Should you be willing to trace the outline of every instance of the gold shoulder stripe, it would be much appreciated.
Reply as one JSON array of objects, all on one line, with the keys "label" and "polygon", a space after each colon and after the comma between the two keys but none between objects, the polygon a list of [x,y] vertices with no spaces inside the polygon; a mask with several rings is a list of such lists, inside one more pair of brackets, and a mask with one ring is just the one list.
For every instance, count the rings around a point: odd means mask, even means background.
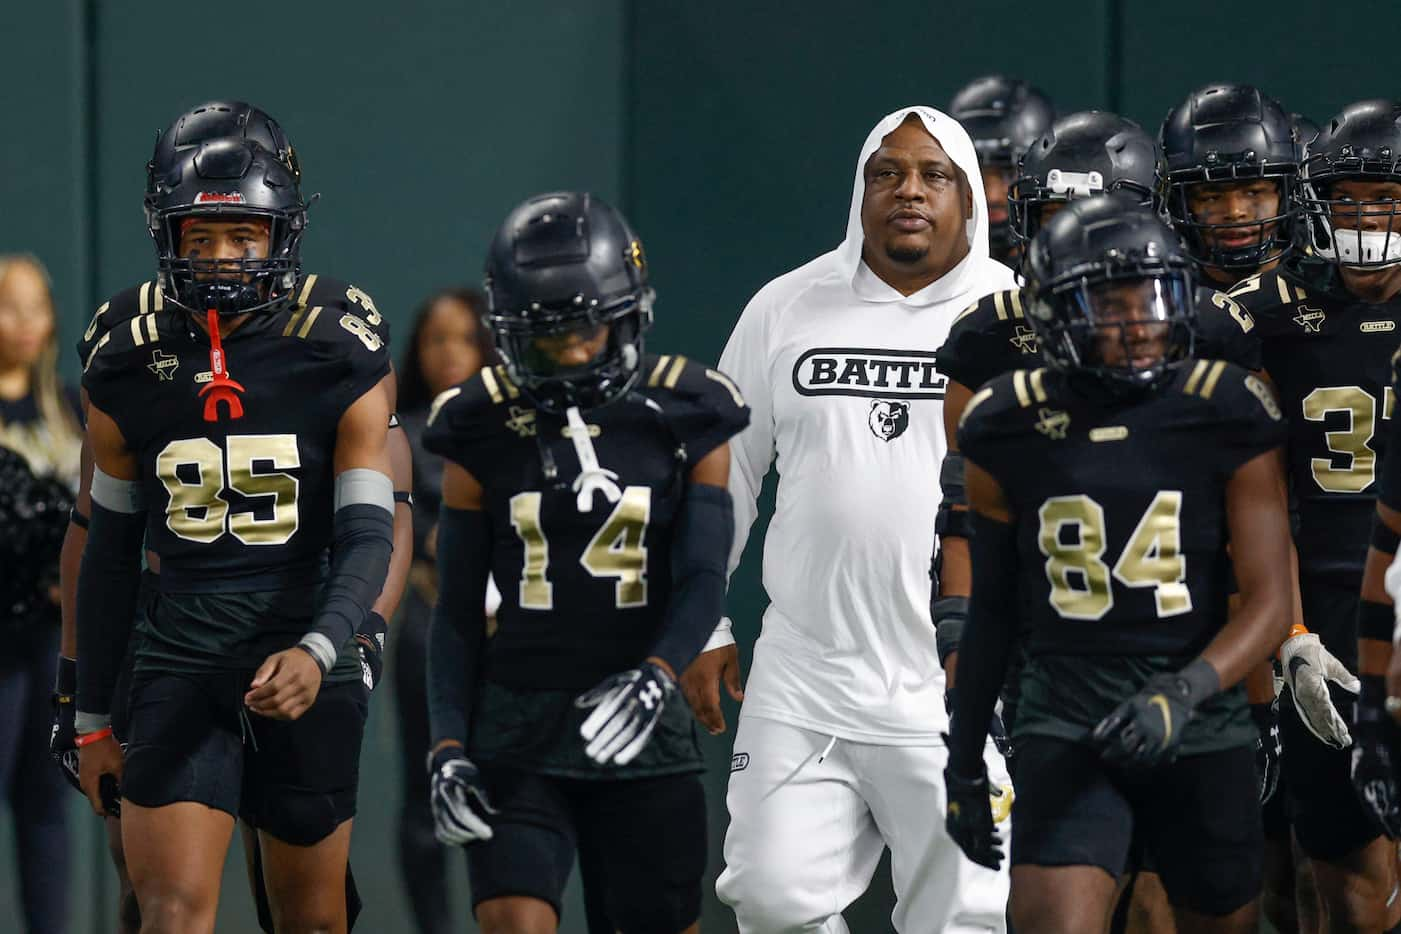
[{"label": "gold shoulder stripe", "polygon": [[1296,285],[1294,289],[1296,300],[1301,302],[1307,299],[1307,293],[1302,288]]},{"label": "gold shoulder stripe", "polygon": [[142,284],[139,291],[139,307],[138,312],[140,316],[149,313],[150,295],[154,282],[149,281]]},{"label": "gold shoulder stripe", "polygon": [[673,389],[677,384],[684,369],[687,359],[679,355],[674,358],[673,363],[663,382],[663,386],[668,389]]},{"label": "gold shoulder stripe", "polygon": [[975,409],[989,398],[993,394],[993,390],[991,386],[986,386],[975,393],[969,399],[960,415],[959,422],[960,427],[965,423]]},{"label": "gold shoulder stripe", "polygon": [[285,337],[291,336],[306,313],[306,308],[297,304],[289,316],[287,323],[281,335]]},{"label": "gold shoulder stripe", "polygon": [[994,303],[997,319],[1005,321],[1008,317],[1006,306],[1006,296],[1003,291],[994,292]]},{"label": "gold shoulder stripe", "polygon": [[305,339],[308,335],[322,310],[322,306],[315,306],[307,312],[305,321],[298,330],[297,335],[300,338]]},{"label": "gold shoulder stripe", "polygon": [[141,346],[147,341],[142,332],[141,325],[143,318],[147,316],[144,314],[130,319],[129,324],[132,339],[135,346]]},{"label": "gold shoulder stripe", "polygon": [[152,312],[158,312],[164,310],[164,295],[163,290],[158,283],[154,283],[152,288],[153,302]]},{"label": "gold shoulder stripe", "polygon": [[1020,289],[1014,289],[1010,293],[1012,312],[1013,317],[1017,319],[1024,319],[1025,317]]},{"label": "gold shoulder stripe", "polygon": [[317,273],[308,275],[296,300],[295,305],[301,310],[305,310],[309,294],[318,278]]},{"label": "gold shoulder stripe", "polygon": [[960,312],[953,320],[954,324],[976,311],[979,306],[980,302],[975,301]]},{"label": "gold shoulder stripe", "polygon": [[510,378],[505,365],[495,367],[497,377],[509,400],[518,398],[520,394],[518,389]]},{"label": "gold shoulder stripe", "polygon": [[499,404],[504,401],[504,396],[499,385],[494,372],[494,367],[483,368],[481,372],[483,383],[487,390],[489,395],[493,402]]},{"label": "gold shoulder stripe", "polygon": [[159,341],[159,335],[157,326],[155,312],[144,317],[146,331],[148,339],[153,343]]},{"label": "gold shoulder stripe", "polygon": [[1038,368],[1030,373],[1030,385],[1036,401],[1039,403],[1046,403],[1048,398],[1044,387],[1044,380],[1045,368]]},{"label": "gold shoulder stripe", "polygon": [[662,355],[659,359],[647,382],[648,387],[654,387],[658,385],[664,371],[668,365],[671,359],[670,355]]},{"label": "gold shoulder stripe", "polygon": [[1276,277],[1276,283],[1281,302],[1284,304],[1289,304],[1293,301],[1290,296],[1288,286],[1281,277]]},{"label": "gold shoulder stripe", "polygon": [[1027,373],[1023,370],[1016,370],[1013,375],[1013,387],[1019,403],[1023,407],[1029,407],[1032,401],[1027,387]]},{"label": "gold shoulder stripe", "polygon": [[1200,391],[1200,396],[1204,399],[1210,399],[1219,380],[1226,366],[1226,361],[1217,361],[1213,362]]},{"label": "gold shoulder stripe", "polygon": [[98,340],[90,352],[84,364],[84,373],[89,368],[93,360],[97,354],[108,342],[111,336],[110,332],[105,332]]},{"label": "gold shoulder stripe", "polygon": [[1211,362],[1203,360],[1197,362],[1192,371],[1184,387],[1185,394],[1195,394],[1197,387]]}]

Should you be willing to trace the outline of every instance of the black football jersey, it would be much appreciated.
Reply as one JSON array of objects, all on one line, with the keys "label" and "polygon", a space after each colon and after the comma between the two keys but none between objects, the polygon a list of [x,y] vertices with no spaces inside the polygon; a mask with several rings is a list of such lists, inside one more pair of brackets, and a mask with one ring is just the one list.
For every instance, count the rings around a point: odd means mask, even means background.
[{"label": "black football jersey", "polygon": [[[983,297],[960,313],[953,323],[946,341],[937,352],[938,370],[969,389],[975,389],[997,376],[1020,368],[1033,369],[1043,364],[1036,335],[1026,316],[1024,303],[1030,299],[1019,288],[996,292]],[[1197,292],[1197,358],[1221,358],[1251,371],[1260,369],[1259,345],[1252,332],[1254,324],[1247,313],[1226,295],[1204,287]]]},{"label": "black football jersey", "polygon": [[647,356],[637,388],[621,400],[583,413],[600,466],[616,473],[621,498],[615,504],[595,493],[591,511],[580,512],[572,485],[581,469],[563,418],[536,410],[501,367],[489,368],[437,398],[424,437],[424,447],[466,468],[481,484],[493,536],[492,573],[503,598],[484,670],[485,678],[509,687],[584,690],[611,674],[637,666],[659,634],[671,588],[671,541],[687,475],[696,463],[747,425],[750,413],[734,383],[723,374],[680,356]]},{"label": "black football jersey", "polygon": [[[339,318],[348,314],[358,319],[387,345],[390,339],[389,324],[378,310],[370,296],[358,287],[334,278],[317,274],[306,274],[297,285],[292,308],[322,308],[320,313]],[[178,310],[167,304],[163,292],[153,280],[118,292],[96,310],[75,348],[81,365],[85,368],[97,347],[108,333],[123,325],[130,327],[131,320],[147,314]]]},{"label": "black football jersey", "polygon": [[1292,257],[1274,270],[1246,279],[1232,290],[1231,296],[1251,313],[1261,340],[1263,365],[1276,389],[1289,427],[1288,458],[1291,495],[1297,514],[1296,544],[1304,577],[1321,575],[1347,583],[1360,582],[1377,490],[1376,479],[1394,403],[1390,363],[1400,337],[1401,299],[1377,305],[1361,303],[1343,291],[1333,265],[1311,257]]},{"label": "black football jersey", "polygon": [[[1174,670],[1199,653],[1226,622],[1229,570],[1224,492],[1232,475],[1244,462],[1283,443],[1286,430],[1278,407],[1264,381],[1223,360],[1191,360],[1175,366],[1170,385],[1132,401],[1092,398],[1072,390],[1063,375],[1044,369],[1014,371],[988,383],[969,400],[958,435],[964,455],[999,481],[1013,514],[1019,555],[1016,583],[1028,657],[1017,716],[1017,732],[1046,733],[1076,740],[1155,672]],[[1195,727],[1192,749],[1223,748],[1253,736],[1242,696],[1233,691],[1203,713],[1202,724]]]},{"label": "black football jersey", "polygon": [[202,389],[211,382],[209,340],[187,314],[156,310],[154,300],[148,313],[131,317],[96,338],[82,382],[92,405],[113,418],[139,462],[148,515],[147,546],[161,557],[162,589],[175,593],[268,591],[319,580],[331,536],[334,485],[333,458],[338,422],[348,407],[389,373],[388,343],[360,316],[341,307],[299,304],[253,317],[222,341],[229,376],[241,385],[242,418],[232,419],[221,405],[218,421],[206,421]]}]

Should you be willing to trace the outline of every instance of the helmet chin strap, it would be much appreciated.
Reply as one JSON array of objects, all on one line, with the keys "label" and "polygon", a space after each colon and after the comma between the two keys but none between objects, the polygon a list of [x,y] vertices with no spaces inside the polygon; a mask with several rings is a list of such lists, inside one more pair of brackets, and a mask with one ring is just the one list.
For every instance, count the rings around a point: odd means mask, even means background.
[{"label": "helmet chin strap", "polygon": [[573,482],[572,488],[577,494],[576,505],[579,512],[591,512],[595,491],[602,491],[608,503],[616,503],[622,496],[616,481],[618,477],[616,473],[600,467],[589,433],[588,429],[577,406],[570,406],[566,411],[567,432],[573,444],[582,472]]}]

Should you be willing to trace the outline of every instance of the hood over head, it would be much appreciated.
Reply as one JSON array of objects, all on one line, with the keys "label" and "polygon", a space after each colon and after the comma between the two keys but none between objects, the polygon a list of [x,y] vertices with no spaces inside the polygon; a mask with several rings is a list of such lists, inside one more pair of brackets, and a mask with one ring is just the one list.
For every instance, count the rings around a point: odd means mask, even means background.
[{"label": "hood over head", "polygon": [[[836,252],[838,264],[861,298],[872,301],[904,301],[909,304],[924,305],[946,300],[970,287],[969,277],[986,272],[987,263],[993,263],[1009,277],[1010,271],[989,257],[988,209],[978,161],[971,138],[957,121],[939,110],[925,106],[908,106],[895,111],[882,118],[867,136],[857,160],[846,237]],[[864,167],[885,137],[901,125],[911,114],[917,115],[928,133],[937,141],[964,175],[973,198],[973,214],[966,227],[970,253],[945,276],[913,295],[903,296],[889,288],[871,288],[867,280],[876,278],[868,270],[861,276],[864,239],[861,216],[865,188]]]}]

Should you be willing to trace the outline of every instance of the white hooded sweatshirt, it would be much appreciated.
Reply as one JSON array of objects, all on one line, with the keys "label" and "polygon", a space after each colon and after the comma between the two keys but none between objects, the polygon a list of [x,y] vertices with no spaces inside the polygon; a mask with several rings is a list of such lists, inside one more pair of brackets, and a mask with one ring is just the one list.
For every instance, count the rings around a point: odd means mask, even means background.
[{"label": "white hooded sweatshirt", "polygon": [[[731,483],[737,530],[730,567],[736,566],[757,512],[755,499],[775,455],[780,477],[776,510],[764,546],[763,581],[770,600],[746,685],[745,715],[773,719],[850,741],[897,745],[937,744],[948,725],[942,698],[944,682],[930,616],[930,568],[936,511],[940,501],[939,469],[946,450],[942,412],[945,379],[933,359],[957,313],[985,294],[1015,286],[1011,270],[989,258],[987,208],[974,148],[962,126],[943,113],[923,106],[894,111],[877,124],[860,149],[845,240],[838,248],[766,284],[747,305],[720,359],[720,369],[736,380],[752,410],[751,425],[732,442]],[[952,271],[912,296],[904,296],[875,276],[862,260],[864,167],[874,150],[913,113],[967,177],[975,208],[967,228],[971,251]],[[728,621],[723,621],[707,648],[729,644]]]}]

